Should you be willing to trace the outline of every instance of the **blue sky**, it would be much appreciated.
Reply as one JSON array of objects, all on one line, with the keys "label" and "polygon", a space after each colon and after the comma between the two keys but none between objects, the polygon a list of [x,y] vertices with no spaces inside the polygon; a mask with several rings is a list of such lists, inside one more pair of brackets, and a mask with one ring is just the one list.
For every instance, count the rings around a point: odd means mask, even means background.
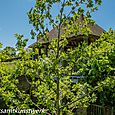
[{"label": "blue sky", "polygon": [[[32,27],[29,23],[28,20],[27,13],[32,6],[34,6],[35,2],[35,0],[0,0],[0,42],[4,43],[3,44],[3,47],[10,46],[14,47],[16,42],[16,38],[14,36],[15,33],[23,34],[25,38],[30,38],[30,34],[29,34]],[[92,18],[96,21],[96,23],[106,30],[108,30],[111,26],[115,31],[115,0],[103,0],[103,2],[101,6],[100,5],[99,10],[94,13]],[[30,40],[29,43],[30,44],[34,42],[36,40]]]}]

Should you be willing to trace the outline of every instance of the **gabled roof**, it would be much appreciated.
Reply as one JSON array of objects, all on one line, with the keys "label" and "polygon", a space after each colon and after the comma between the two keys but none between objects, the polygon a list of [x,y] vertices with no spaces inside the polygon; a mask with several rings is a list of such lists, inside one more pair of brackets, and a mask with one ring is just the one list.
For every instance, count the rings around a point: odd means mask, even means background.
[{"label": "gabled roof", "polygon": [[[92,32],[92,35],[97,36],[99,36],[104,32],[106,31],[98,25],[96,23],[95,25],[89,24],[88,26]],[[51,30],[47,36],[49,38],[49,42],[51,41],[52,41],[53,38],[57,38],[58,36],[58,32],[56,31],[59,31],[55,28]],[[78,23],[83,21],[83,15],[75,22]],[[46,42],[42,39],[41,39],[38,41],[45,45],[45,44],[49,43],[48,42]],[[31,45],[28,47],[32,47],[38,43],[36,42]],[[62,27],[61,29],[61,35],[63,32]]]}]

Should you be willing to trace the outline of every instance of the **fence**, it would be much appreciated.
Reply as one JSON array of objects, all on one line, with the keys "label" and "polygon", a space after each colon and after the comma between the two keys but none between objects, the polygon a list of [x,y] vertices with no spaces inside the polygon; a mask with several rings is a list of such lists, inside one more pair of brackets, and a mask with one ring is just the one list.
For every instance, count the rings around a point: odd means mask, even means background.
[{"label": "fence", "polygon": [[87,115],[115,115],[115,113],[113,112],[115,112],[113,107],[107,106],[102,106],[93,104],[89,106],[87,110]]}]

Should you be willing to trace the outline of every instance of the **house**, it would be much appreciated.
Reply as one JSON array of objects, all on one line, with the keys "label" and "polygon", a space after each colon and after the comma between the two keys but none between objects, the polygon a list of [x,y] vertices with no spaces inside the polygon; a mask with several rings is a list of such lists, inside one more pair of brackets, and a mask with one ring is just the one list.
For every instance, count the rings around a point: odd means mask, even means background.
[{"label": "house", "polygon": [[[49,38],[49,42],[46,42],[42,39],[41,39],[38,41],[30,45],[29,48],[34,48],[32,49],[37,48],[38,48],[38,54],[34,55],[33,59],[39,58],[38,57],[38,55],[42,55],[42,50],[44,50],[44,53],[47,54],[48,50],[48,46],[53,39],[58,37],[58,33],[56,32],[59,31],[55,28],[51,30],[47,36]],[[90,28],[91,32],[92,30],[92,34],[89,34],[87,38],[87,41],[89,45],[90,43],[95,41],[95,40],[99,38],[100,35],[104,32],[106,31],[98,25],[97,24],[93,25],[92,24],[88,24],[87,27]],[[67,38],[68,42],[67,46],[63,49],[65,50],[68,49],[68,48],[77,46],[77,44],[83,41],[84,41],[84,35],[80,33],[76,36],[72,35],[71,35]],[[73,82],[74,83],[78,82],[79,78],[80,79],[84,77],[80,75],[81,76],[71,75],[70,78]],[[76,21],[76,23],[83,22],[84,18],[84,15],[79,16],[81,17]],[[37,42],[41,42],[42,45],[39,48],[37,46]],[[76,73],[76,69],[74,67],[73,69],[74,73]],[[61,34],[63,34],[63,30],[61,27]]]},{"label": "house", "polygon": [[[49,39],[48,43],[47,41],[46,43],[43,39],[41,39],[38,41],[37,41],[29,46],[28,48],[37,48],[37,43],[40,42],[42,44],[40,48],[38,48],[39,52],[38,50],[39,54],[38,55],[42,55],[42,54],[41,50],[43,49],[45,53],[46,54],[47,54],[48,48],[48,46],[53,39],[58,37],[57,30],[55,27],[54,29],[53,29],[49,32],[47,36]],[[90,43],[95,41],[95,40],[99,38],[100,35],[104,32],[106,31],[98,25],[97,24],[93,25],[92,24],[88,24],[88,26],[86,27],[91,28],[89,29],[93,32],[92,33],[91,35],[90,33],[87,39],[89,45]],[[78,34],[80,35],[75,36],[71,35],[71,36],[67,38],[68,42],[67,47],[66,45],[66,49],[70,48],[71,47],[75,47],[79,42],[84,41],[84,35],[80,33]],[[81,17],[76,21],[76,23],[83,22],[84,18],[84,15],[79,16]],[[63,31],[61,27],[61,34],[63,34]],[[37,56],[37,55],[35,56],[36,58]]]}]

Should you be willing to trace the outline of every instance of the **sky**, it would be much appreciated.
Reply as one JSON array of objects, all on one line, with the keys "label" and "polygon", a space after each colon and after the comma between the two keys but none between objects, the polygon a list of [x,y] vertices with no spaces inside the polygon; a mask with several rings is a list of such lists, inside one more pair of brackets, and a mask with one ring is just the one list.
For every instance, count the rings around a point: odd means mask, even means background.
[{"label": "sky", "polygon": [[[29,24],[27,13],[34,5],[35,4],[35,0],[0,0],[0,42],[3,44],[3,48],[7,46],[15,47],[16,42],[16,38],[14,36],[15,33],[23,34],[24,36],[24,38],[30,38],[30,32],[32,28],[32,25]],[[110,27],[115,30],[115,0],[103,0],[103,2],[101,6],[100,5],[99,10],[92,14],[92,19],[94,19],[98,25],[102,27],[103,29],[107,31]],[[36,41],[34,40],[29,40],[28,46],[29,45]]]}]

